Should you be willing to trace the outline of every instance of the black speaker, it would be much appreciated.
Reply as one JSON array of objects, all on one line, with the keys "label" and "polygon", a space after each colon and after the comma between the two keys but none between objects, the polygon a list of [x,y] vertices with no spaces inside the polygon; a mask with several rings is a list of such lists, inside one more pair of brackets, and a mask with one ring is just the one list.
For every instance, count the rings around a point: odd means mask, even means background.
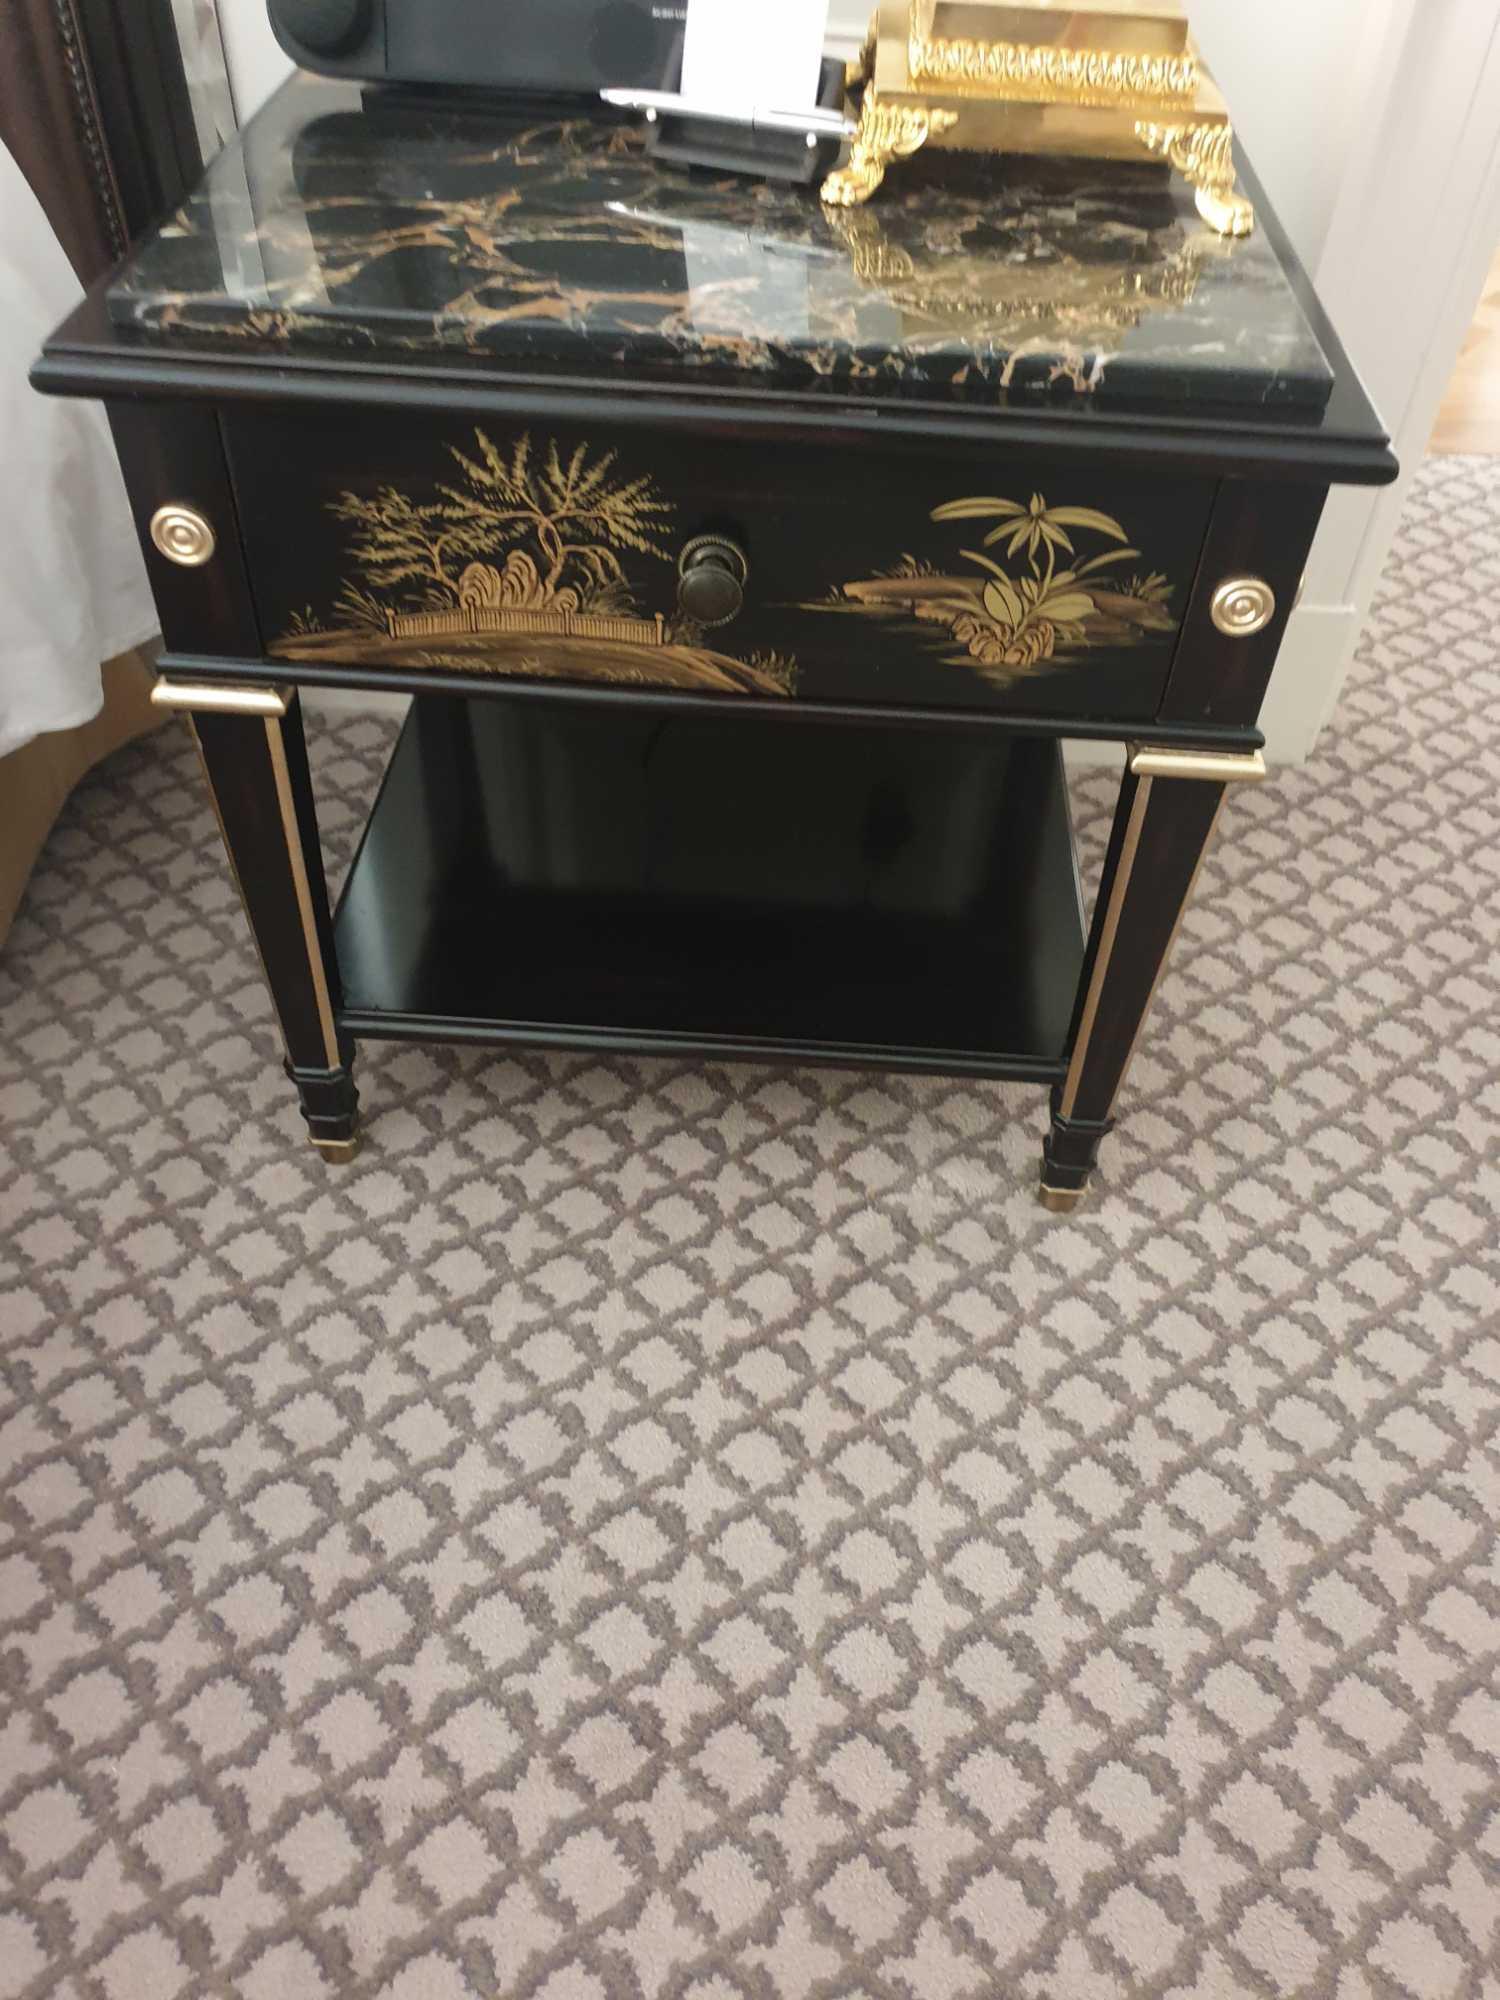
[{"label": "black speaker", "polygon": [[660,87],[669,72],[682,36],[687,0],[268,0],[270,22],[279,43],[300,66],[332,75],[420,85],[465,85],[506,90],[592,94],[608,86]]}]

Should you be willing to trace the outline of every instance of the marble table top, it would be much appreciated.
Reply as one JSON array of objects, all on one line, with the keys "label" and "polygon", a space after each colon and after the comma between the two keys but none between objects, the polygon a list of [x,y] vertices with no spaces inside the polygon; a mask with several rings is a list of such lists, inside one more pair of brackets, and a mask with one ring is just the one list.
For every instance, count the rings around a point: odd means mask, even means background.
[{"label": "marble table top", "polygon": [[816,191],[657,163],[640,128],[602,114],[561,119],[475,102],[461,107],[297,75],[285,85],[214,164],[188,203],[144,242],[109,290],[110,319],[139,338],[207,337],[282,349],[317,344],[412,354],[459,351],[507,369],[735,383],[779,391],[1009,403],[1248,406],[1316,420],[1334,376],[1265,231],[1226,243],[1199,221],[1188,186],[1159,167],[935,153],[896,165],[870,205],[848,211],[824,208]]}]

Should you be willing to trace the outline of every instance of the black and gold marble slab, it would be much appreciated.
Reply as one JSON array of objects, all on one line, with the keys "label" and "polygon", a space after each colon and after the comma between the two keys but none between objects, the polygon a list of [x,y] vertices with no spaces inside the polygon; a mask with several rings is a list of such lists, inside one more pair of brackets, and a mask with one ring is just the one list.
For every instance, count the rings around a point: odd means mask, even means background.
[{"label": "black and gold marble slab", "polygon": [[144,243],[109,291],[110,318],[143,339],[212,336],[272,349],[294,343],[491,357],[499,367],[725,381],[851,396],[1250,407],[1314,416],[1326,405],[1334,377],[1265,233],[1227,243],[1199,221],[1188,188],[1158,167],[941,156],[917,161],[868,208],[834,213],[806,191],[658,166],[637,129],[600,118],[545,119],[482,103],[456,108],[299,76],[285,85],[217,162],[192,200]]}]

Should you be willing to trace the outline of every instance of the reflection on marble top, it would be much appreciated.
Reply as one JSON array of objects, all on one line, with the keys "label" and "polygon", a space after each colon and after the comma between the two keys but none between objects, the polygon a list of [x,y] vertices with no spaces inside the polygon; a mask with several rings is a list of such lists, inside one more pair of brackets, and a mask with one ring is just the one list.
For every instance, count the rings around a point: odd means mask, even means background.
[{"label": "reflection on marble top", "polygon": [[211,169],[197,194],[142,247],[110,291],[111,318],[150,335],[230,336],[273,348],[328,342],[372,350],[463,351],[517,369],[713,380],[856,396],[1255,405],[1315,415],[1327,401],[1333,376],[1264,232],[1229,244],[1199,222],[1188,186],[1162,168],[935,153],[895,167],[871,205],[849,211],[825,210],[812,190],[656,164],[638,128],[589,117],[547,123],[495,107],[450,108],[300,76],[290,80]]}]

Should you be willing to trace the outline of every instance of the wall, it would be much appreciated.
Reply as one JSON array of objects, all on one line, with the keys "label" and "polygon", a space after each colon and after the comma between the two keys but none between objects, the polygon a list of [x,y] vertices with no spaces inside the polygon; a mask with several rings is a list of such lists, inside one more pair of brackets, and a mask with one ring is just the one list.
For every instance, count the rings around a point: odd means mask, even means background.
[{"label": "wall", "polygon": [[1358,114],[1347,131],[1344,177],[1314,274],[1321,298],[1341,332],[1389,430],[1403,471],[1397,485],[1375,492],[1346,489],[1333,494],[1307,573],[1304,603],[1287,633],[1262,726],[1275,753],[1286,761],[1304,756],[1332,714],[1359,630],[1383,568],[1411,484],[1419,471],[1435,417],[1500,240],[1500,8],[1457,0],[1370,0],[1383,17],[1376,58],[1358,93]]},{"label": "wall", "polygon": [[244,122],[292,67],[273,37],[268,21],[265,0],[218,0],[221,29],[239,119]]},{"label": "wall", "polygon": [[1364,97],[1362,71],[1378,53],[1381,0],[1209,0],[1192,0],[1190,15],[1203,55],[1223,88],[1240,135],[1304,264],[1315,269],[1341,182],[1356,110]]}]

